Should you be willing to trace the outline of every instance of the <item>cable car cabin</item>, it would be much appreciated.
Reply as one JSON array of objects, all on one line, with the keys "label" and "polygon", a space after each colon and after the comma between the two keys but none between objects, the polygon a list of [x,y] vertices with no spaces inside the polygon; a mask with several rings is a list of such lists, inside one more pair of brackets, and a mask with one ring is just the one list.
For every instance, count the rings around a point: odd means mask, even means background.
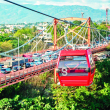
[{"label": "cable car cabin", "polygon": [[85,49],[87,50],[61,50],[61,52],[60,52],[58,60],[56,69],[56,73],[59,79],[61,87],[62,86],[88,86],[92,84],[94,76],[95,70],[95,64],[93,60],[91,50],[89,49]]}]

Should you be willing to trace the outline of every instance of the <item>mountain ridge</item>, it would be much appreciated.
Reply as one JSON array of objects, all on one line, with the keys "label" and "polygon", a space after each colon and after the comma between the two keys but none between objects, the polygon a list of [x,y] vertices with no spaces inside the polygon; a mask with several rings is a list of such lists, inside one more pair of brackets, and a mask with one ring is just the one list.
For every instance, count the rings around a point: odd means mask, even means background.
[{"label": "mountain ridge", "polygon": [[[73,5],[69,6],[70,5],[66,6],[68,5],[61,6],[47,5],[38,5],[26,4],[23,6],[25,6],[38,11],[49,15],[57,18],[75,17],[80,17],[81,19],[81,9],[84,13],[84,18],[86,18],[91,17],[93,21],[94,20],[105,20],[106,18],[106,14],[105,10],[99,9],[94,9],[90,7],[86,6]],[[0,4],[0,11],[1,9],[0,13],[1,17],[0,16],[0,21],[1,25],[3,23],[17,23],[28,22],[26,23],[43,22],[52,21],[53,19],[39,14],[25,9],[17,6],[16,5],[8,4]]]}]

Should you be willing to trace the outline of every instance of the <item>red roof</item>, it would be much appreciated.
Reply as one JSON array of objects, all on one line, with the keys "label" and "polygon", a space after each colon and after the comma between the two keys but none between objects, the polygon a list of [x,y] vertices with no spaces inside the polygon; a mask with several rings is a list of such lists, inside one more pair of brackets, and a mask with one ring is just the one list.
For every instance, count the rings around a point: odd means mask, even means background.
[{"label": "red roof", "polygon": [[81,56],[86,54],[87,50],[74,50],[70,49],[72,50],[61,50],[61,51],[60,55],[63,56]]}]

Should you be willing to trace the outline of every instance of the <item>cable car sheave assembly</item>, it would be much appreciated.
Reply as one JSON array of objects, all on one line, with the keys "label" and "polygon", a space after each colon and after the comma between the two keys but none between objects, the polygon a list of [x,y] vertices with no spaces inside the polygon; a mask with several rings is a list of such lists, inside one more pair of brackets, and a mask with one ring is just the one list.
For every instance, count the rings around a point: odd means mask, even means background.
[{"label": "cable car sheave assembly", "polygon": [[93,60],[92,54],[90,49],[82,50],[75,50],[72,49],[68,50],[61,50],[59,56],[56,68],[56,77],[57,75],[60,82],[60,85],[63,86],[88,86],[92,84],[93,82],[94,75],[95,71],[95,64]]}]

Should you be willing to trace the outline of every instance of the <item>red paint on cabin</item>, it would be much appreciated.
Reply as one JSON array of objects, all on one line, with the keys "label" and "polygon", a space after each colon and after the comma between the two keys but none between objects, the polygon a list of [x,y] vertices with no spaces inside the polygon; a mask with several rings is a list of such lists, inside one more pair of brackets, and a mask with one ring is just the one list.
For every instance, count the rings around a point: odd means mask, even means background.
[{"label": "red paint on cabin", "polygon": [[61,86],[88,86],[92,84],[94,76],[95,70],[95,64],[93,59],[92,54],[90,49],[85,49],[87,50],[61,50],[59,56],[56,69],[56,72],[60,82]]}]

